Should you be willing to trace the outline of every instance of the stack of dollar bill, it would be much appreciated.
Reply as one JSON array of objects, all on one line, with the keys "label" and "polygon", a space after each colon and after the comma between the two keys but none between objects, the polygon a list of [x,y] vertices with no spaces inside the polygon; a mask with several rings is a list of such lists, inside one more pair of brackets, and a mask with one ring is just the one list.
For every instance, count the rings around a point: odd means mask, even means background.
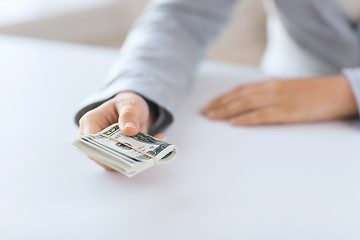
[{"label": "stack of dollar bill", "polygon": [[178,151],[176,146],[140,132],[136,136],[128,137],[121,133],[118,124],[114,124],[98,133],[79,137],[72,143],[84,153],[95,160],[112,168],[129,177],[131,177],[157,164],[167,163],[175,159]]}]

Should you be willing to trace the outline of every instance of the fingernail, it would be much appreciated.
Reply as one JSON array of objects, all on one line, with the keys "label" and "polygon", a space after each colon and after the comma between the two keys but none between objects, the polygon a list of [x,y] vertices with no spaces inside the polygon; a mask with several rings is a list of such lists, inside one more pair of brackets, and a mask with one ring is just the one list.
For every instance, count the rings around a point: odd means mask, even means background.
[{"label": "fingernail", "polygon": [[135,124],[132,122],[127,122],[126,124],[125,122],[124,128],[137,128]]}]

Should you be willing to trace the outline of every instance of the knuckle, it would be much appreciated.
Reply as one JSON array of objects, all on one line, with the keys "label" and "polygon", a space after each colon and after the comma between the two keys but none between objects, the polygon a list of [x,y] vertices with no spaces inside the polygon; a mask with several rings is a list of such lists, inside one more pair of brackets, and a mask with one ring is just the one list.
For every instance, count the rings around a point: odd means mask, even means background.
[{"label": "knuckle", "polygon": [[250,84],[243,86],[240,88],[239,88],[237,92],[240,94],[248,94],[253,92],[256,88],[255,84]]},{"label": "knuckle", "polygon": [[237,110],[241,107],[241,103],[239,101],[235,101],[233,102],[232,102],[224,108],[224,111],[229,112],[234,112],[239,111]]},{"label": "knuckle", "polygon": [[79,124],[80,126],[84,125],[85,121],[85,119],[83,115],[79,120]]},{"label": "knuckle", "polygon": [[129,91],[124,91],[122,92],[121,92],[116,95],[115,95],[114,99],[118,99],[119,100],[131,98],[132,97],[137,95],[133,92]]},{"label": "knuckle", "polygon": [[124,109],[131,108],[137,104],[135,103],[137,103],[135,99],[121,99],[123,100],[118,100],[117,104],[120,109]]},{"label": "knuckle", "polygon": [[225,106],[224,106],[221,108],[217,110],[217,113],[222,116],[227,116],[235,112],[236,112],[237,108],[237,105],[233,104],[229,104]]},{"label": "knuckle", "polygon": [[281,80],[274,79],[266,83],[266,94],[265,94],[267,98],[273,101],[277,99],[281,96]]},{"label": "knuckle", "polygon": [[116,100],[116,105],[119,110],[120,108],[122,112],[123,110],[124,109],[132,109],[132,111],[135,109],[140,109],[147,108],[147,104],[145,100],[141,97],[135,94],[133,95],[135,96],[123,97]]},{"label": "knuckle", "polygon": [[237,102],[237,106],[241,106],[248,107],[251,105],[252,105],[253,100],[247,97],[242,99],[240,99],[242,100]]},{"label": "knuckle", "polygon": [[132,118],[136,116],[135,109],[131,107],[123,107],[121,110],[121,114],[120,114],[122,118]]},{"label": "knuckle", "polygon": [[235,93],[240,92],[246,88],[248,86],[239,85],[241,86],[238,86],[234,88],[234,92],[237,92]]},{"label": "knuckle", "polygon": [[242,91],[243,94],[252,94],[260,91],[263,92],[266,87],[266,84],[268,84],[268,82],[255,82],[257,83],[253,83],[243,86]]},{"label": "knuckle", "polygon": [[94,120],[96,113],[95,115],[93,111],[90,111],[86,113],[80,118],[79,123],[81,124],[85,124],[87,122]]}]

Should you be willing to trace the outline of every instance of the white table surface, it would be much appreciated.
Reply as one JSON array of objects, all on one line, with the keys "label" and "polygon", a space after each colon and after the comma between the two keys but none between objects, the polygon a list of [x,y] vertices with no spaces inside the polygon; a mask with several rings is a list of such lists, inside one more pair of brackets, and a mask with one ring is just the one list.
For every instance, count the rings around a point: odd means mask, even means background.
[{"label": "white table surface", "polygon": [[169,165],[158,166],[129,179],[116,172],[107,172],[90,161],[71,144],[77,130],[73,122],[73,117],[77,104],[91,92],[96,90],[106,75],[116,55],[115,50],[0,36],[0,123],[1,129],[0,146],[1,150],[0,183],[0,239],[220,239],[342,239],[360,239],[360,134],[353,122],[335,122],[281,126],[231,127],[221,122],[209,121],[198,114],[198,109],[213,97],[235,85],[264,78],[255,69],[221,64],[207,63],[202,66],[198,79],[191,94],[179,111],[176,122],[167,132],[170,141],[179,146],[180,153],[176,161]]},{"label": "white table surface", "polygon": [[71,12],[84,10],[93,8],[101,6],[121,0],[75,0],[77,1],[69,0],[64,0],[60,1],[56,0],[0,0],[0,26],[5,26],[11,24],[23,23],[29,21],[35,20],[61,14],[71,13]]}]

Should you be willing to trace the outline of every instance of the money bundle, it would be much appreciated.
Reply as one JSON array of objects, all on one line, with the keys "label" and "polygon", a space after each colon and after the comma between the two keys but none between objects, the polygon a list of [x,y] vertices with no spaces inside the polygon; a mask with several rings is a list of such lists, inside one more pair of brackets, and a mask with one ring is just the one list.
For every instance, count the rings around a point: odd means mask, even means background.
[{"label": "money bundle", "polygon": [[90,157],[112,168],[129,177],[131,177],[155,165],[171,162],[176,157],[178,150],[176,146],[160,140],[149,135],[139,132],[136,136],[128,137],[121,133],[118,124],[113,124],[99,133],[82,136],[75,140],[73,143],[77,148]]}]

